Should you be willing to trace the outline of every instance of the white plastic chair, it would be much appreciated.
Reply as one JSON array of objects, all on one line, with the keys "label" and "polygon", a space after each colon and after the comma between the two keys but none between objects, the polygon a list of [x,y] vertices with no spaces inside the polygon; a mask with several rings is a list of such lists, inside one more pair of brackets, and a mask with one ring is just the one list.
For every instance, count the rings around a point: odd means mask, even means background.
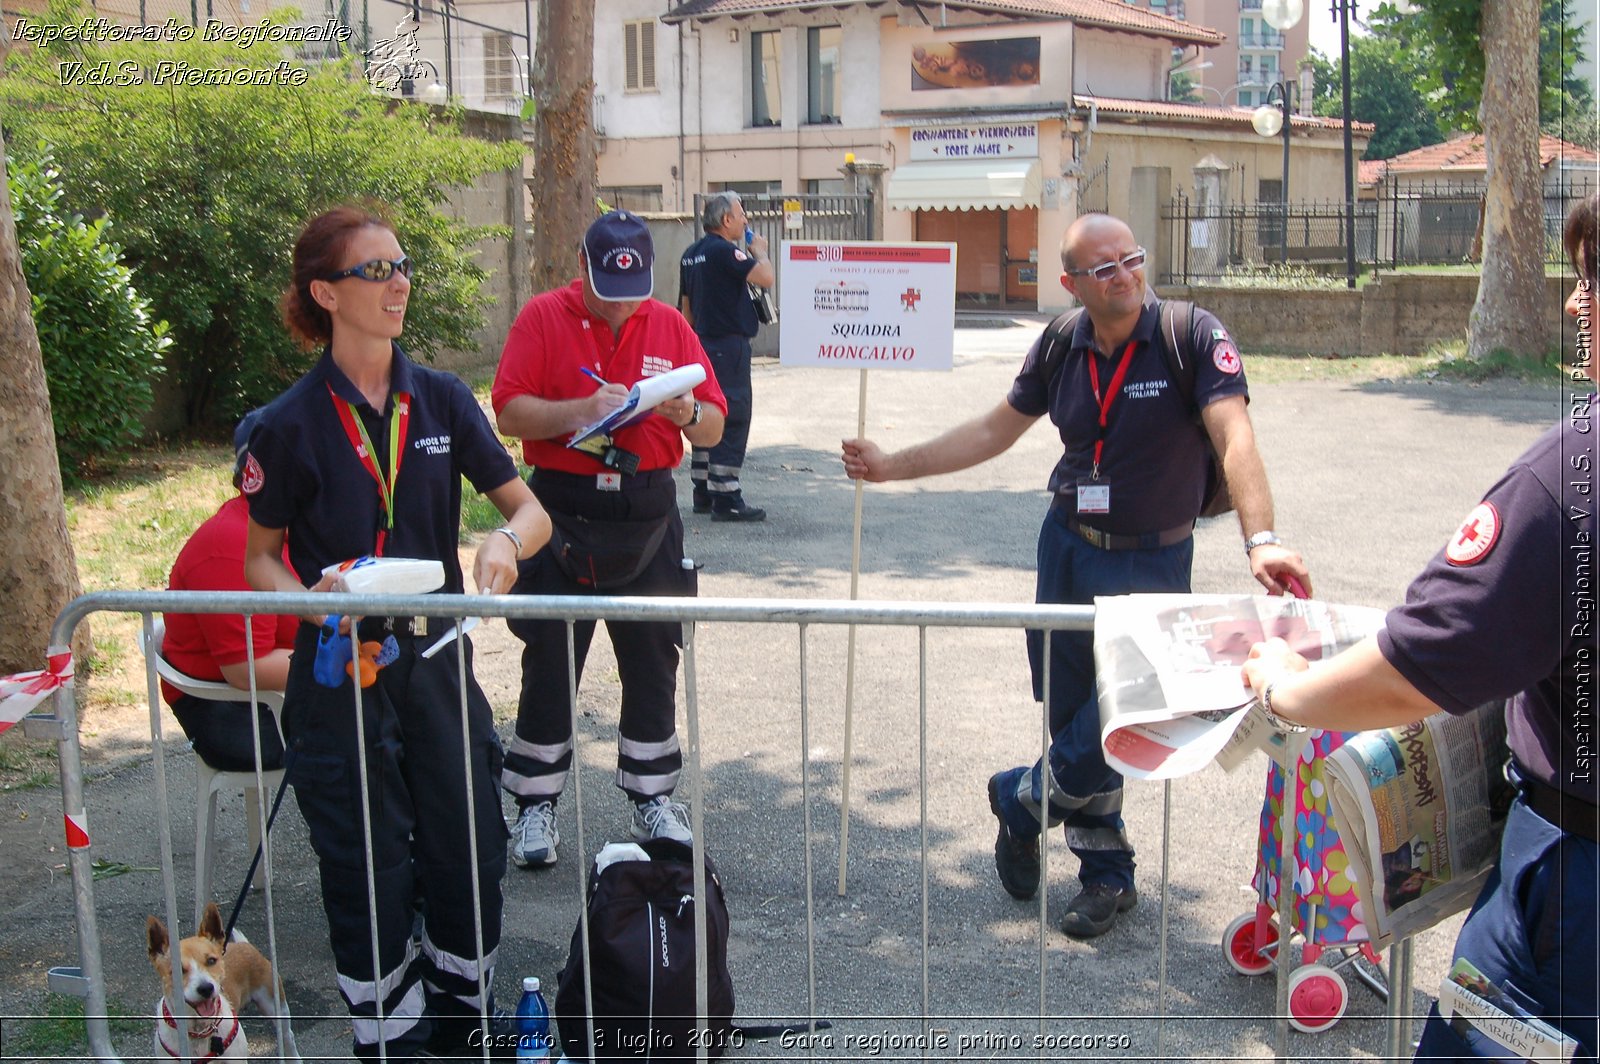
[{"label": "white plastic chair", "polygon": [[[257,791],[255,771],[219,771],[208,764],[197,754],[197,790],[195,868],[195,926],[199,925],[206,901],[212,900],[212,890],[218,793],[223,792],[242,792],[245,796],[249,851],[253,855],[260,842],[260,816],[262,793]],[[143,626],[139,630],[140,650],[153,661],[159,677],[183,693],[207,700],[249,703],[250,693],[220,681],[200,680],[179,671],[161,653],[165,632],[163,619],[153,622],[152,642],[146,645]],[[255,695],[264,712],[268,712],[282,743],[281,720],[283,692],[258,689]],[[283,782],[284,769],[263,770],[262,781],[269,797]],[[258,865],[252,885],[259,890],[265,883],[265,861]]]}]

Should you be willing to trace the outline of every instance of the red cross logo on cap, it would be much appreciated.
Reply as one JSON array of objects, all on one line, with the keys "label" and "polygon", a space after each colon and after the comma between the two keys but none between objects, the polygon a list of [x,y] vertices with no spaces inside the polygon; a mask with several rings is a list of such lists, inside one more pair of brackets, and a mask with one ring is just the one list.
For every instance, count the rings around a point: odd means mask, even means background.
[{"label": "red cross logo on cap", "polygon": [[625,250],[617,255],[615,261],[618,268],[625,271],[630,270],[633,266],[635,260],[632,254]]},{"label": "red cross logo on cap", "polygon": [[1498,511],[1491,503],[1484,501],[1474,508],[1451,538],[1446,547],[1446,560],[1454,566],[1465,566],[1477,564],[1487,556],[1497,541],[1501,527]]}]

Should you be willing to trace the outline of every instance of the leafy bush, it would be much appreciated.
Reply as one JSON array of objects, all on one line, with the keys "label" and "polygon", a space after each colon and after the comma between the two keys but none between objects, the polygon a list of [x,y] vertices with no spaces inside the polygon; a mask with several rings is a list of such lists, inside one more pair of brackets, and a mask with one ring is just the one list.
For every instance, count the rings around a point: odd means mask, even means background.
[{"label": "leafy bush", "polygon": [[[67,201],[84,213],[111,212],[118,220],[118,236],[158,314],[170,322],[175,344],[171,358],[183,388],[188,422],[226,421],[276,395],[309,365],[312,357],[294,346],[281,322],[277,303],[288,283],[292,242],[306,218],[336,203],[367,199],[385,203],[405,251],[419,263],[407,318],[405,347],[423,359],[446,347],[467,348],[481,319],[483,271],[471,259],[474,241],[510,233],[505,227],[472,227],[441,214],[438,207],[481,175],[520,164],[520,143],[494,144],[467,134],[462,110],[440,111],[374,94],[353,56],[313,65],[286,44],[257,39],[248,45],[192,39],[157,43],[56,41],[27,53],[13,50],[0,81],[0,111],[17,139],[49,139],[66,171]],[[69,26],[85,15],[75,4],[56,0],[47,20]],[[266,84],[190,84],[173,70],[212,78],[264,80]],[[292,11],[271,14],[273,24],[292,24]]]},{"label": "leafy bush", "polygon": [[92,469],[99,456],[122,451],[141,434],[142,420],[152,404],[152,379],[163,370],[162,356],[171,341],[165,321],[151,322],[149,302],[134,289],[132,271],[122,264],[120,248],[109,240],[110,220],[103,217],[91,223],[61,210],[62,183],[49,151],[41,147],[37,157],[13,156],[9,168],[10,191],[23,272],[32,296],[32,309],[49,389],[58,456],[64,478],[70,482]]}]

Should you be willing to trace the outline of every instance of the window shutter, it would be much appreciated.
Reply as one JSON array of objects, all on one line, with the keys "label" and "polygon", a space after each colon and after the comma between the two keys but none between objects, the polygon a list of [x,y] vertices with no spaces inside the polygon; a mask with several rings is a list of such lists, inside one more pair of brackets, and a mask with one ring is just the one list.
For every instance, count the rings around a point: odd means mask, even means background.
[{"label": "window shutter", "polygon": [[655,51],[655,22],[651,20],[638,23],[638,29],[640,40],[640,71],[638,88],[651,89],[656,88]]},{"label": "window shutter", "polygon": [[624,22],[625,90],[637,90],[640,86],[639,24],[635,22]]}]

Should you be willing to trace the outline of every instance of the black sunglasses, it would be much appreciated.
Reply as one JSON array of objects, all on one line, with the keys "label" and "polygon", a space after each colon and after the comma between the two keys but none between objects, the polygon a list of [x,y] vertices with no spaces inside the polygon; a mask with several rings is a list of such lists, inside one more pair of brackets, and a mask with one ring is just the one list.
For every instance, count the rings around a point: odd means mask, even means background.
[{"label": "black sunglasses", "polygon": [[407,256],[402,256],[399,260],[374,259],[335,273],[325,278],[329,283],[353,276],[368,281],[381,283],[390,280],[396,271],[409,279],[414,273],[414,262]]}]

